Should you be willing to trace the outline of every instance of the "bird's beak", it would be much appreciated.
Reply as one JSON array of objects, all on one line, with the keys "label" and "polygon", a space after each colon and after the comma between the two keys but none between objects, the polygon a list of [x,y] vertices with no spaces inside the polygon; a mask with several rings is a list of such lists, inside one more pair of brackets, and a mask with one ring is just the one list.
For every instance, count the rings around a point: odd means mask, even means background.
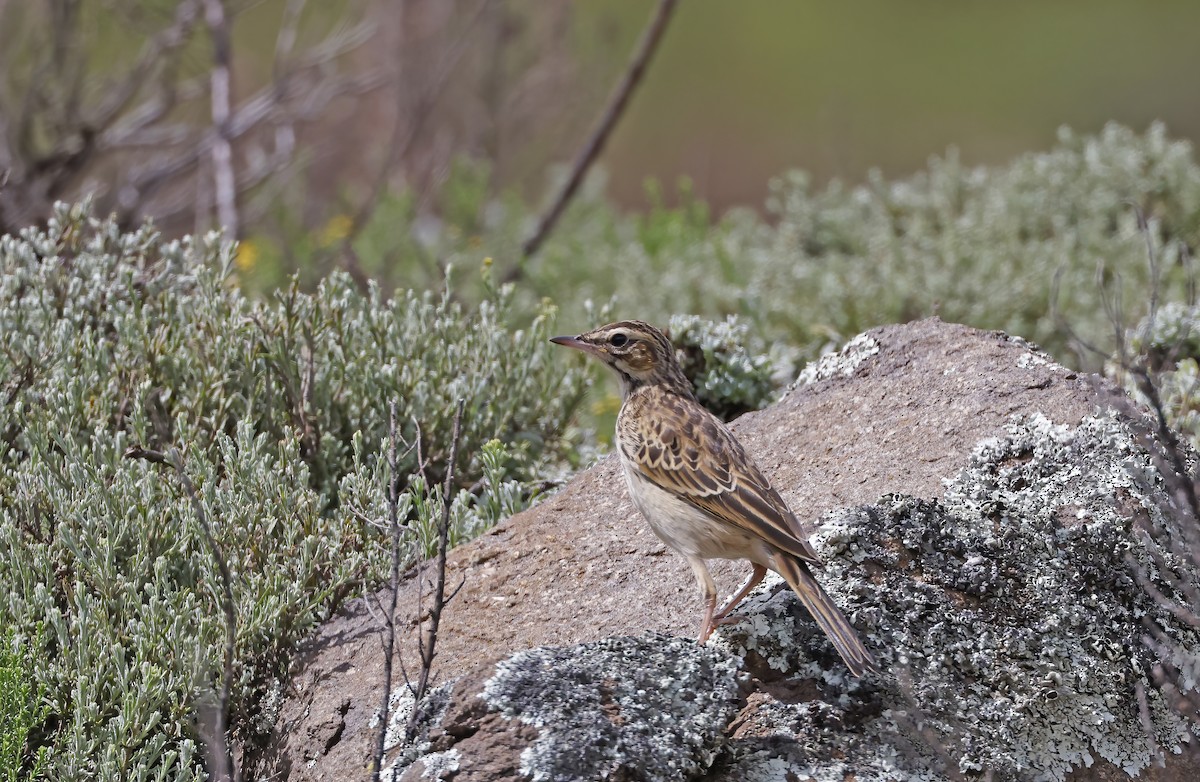
[{"label": "bird's beak", "polygon": [[579,350],[587,353],[598,354],[599,352],[595,346],[576,337],[564,336],[559,336],[549,339],[552,343]]}]

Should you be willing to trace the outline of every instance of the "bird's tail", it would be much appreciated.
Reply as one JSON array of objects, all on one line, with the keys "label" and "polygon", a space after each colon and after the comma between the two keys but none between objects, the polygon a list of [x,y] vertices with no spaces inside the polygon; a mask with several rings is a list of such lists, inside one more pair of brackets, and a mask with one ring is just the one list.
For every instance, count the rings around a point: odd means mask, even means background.
[{"label": "bird's tail", "polygon": [[806,563],[790,554],[777,553],[774,558],[777,571],[785,579],[837,650],[852,674],[858,678],[868,672],[879,672],[875,662],[862,643],[856,631],[830,597],[815,579]]}]

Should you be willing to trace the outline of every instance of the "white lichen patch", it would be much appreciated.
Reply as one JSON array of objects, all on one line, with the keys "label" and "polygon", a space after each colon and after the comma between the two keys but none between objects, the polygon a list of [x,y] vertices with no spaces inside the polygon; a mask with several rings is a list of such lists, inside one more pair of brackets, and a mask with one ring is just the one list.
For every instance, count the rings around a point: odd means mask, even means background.
[{"label": "white lichen patch", "polygon": [[446,751],[430,753],[420,758],[422,767],[421,779],[437,780],[450,779],[460,770],[461,754],[455,748]]},{"label": "white lichen patch", "polygon": [[1021,368],[1028,368],[1045,367],[1057,372],[1068,373],[1072,371],[1059,364],[1054,359],[1044,352],[1036,345],[1018,336],[1007,336],[1010,342],[1021,347],[1025,348],[1017,358],[1017,366]]},{"label": "white lichen patch", "polygon": [[846,343],[840,351],[823,355],[820,359],[805,366],[789,390],[839,376],[849,376],[866,360],[879,353],[880,347],[876,341],[866,334],[860,334]]},{"label": "white lichen patch", "polygon": [[[389,697],[388,712],[388,723],[384,743],[385,750],[398,746],[404,735],[405,728],[411,715],[414,704],[414,700],[407,686],[402,685],[393,689]],[[378,709],[372,715],[367,725],[373,730],[378,728],[382,715]]]},{"label": "white lichen patch", "polygon": [[540,736],[522,755],[522,775],[531,780],[591,780],[610,777],[665,781],[692,777],[708,769],[722,744],[724,729],[736,709],[738,660],[719,650],[697,646],[693,640],[656,635],[644,637],[621,637],[565,648],[539,648],[521,652],[499,663],[481,693],[489,708],[538,728]]},{"label": "white lichen patch", "polygon": [[1051,361],[1045,356],[1041,354],[1032,352],[1023,352],[1019,355],[1016,363],[1019,368],[1032,368],[1042,366],[1058,366]]},{"label": "white lichen patch", "polygon": [[[385,759],[387,764],[386,754],[396,752],[391,762],[384,767],[384,778],[390,779],[397,776],[417,760],[424,761],[426,773],[434,773],[439,775],[422,778],[441,779],[441,770],[452,770],[448,764],[451,759],[437,760],[437,756],[453,756],[452,760],[457,764],[458,753],[429,753],[430,744],[427,738],[430,726],[439,724],[448,707],[455,681],[450,681],[429,691],[422,702],[422,713],[418,722],[418,732],[411,744],[405,741],[407,728],[414,706],[414,701],[408,686],[403,684],[394,689],[389,697],[388,720],[384,743]],[[376,711],[368,723],[373,732],[378,727],[381,715]]]}]

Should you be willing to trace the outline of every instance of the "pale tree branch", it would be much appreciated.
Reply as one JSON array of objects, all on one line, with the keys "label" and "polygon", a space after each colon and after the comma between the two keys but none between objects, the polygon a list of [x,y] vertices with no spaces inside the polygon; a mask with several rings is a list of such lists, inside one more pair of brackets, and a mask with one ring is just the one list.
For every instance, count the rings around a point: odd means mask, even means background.
[{"label": "pale tree branch", "polygon": [[210,90],[212,123],[213,127],[211,149],[216,207],[219,225],[227,239],[236,239],[239,235],[236,181],[233,166],[232,138],[230,133],[232,80],[231,71],[231,47],[230,32],[223,0],[203,0],[206,22],[211,35],[214,53]]},{"label": "pale tree branch", "polygon": [[[302,107],[294,112],[287,122],[280,122],[275,129],[275,147],[272,153],[238,172],[236,181],[238,192],[248,192],[280,176],[293,160],[296,140],[292,122],[305,122],[336,97],[363,94],[379,88],[383,81],[377,73],[369,73],[326,81],[324,88],[312,90],[312,105]],[[177,178],[195,169],[201,161],[208,142],[207,138],[170,160],[135,174],[135,184],[130,186],[139,202],[166,187]],[[183,191],[156,199],[154,214],[157,218],[165,220],[175,219],[194,208],[194,200],[189,192]],[[268,90],[261,94],[262,102],[243,104],[245,109],[264,113],[253,123],[233,121],[235,140],[274,116],[272,112],[282,111],[282,104],[275,104]],[[302,91],[303,87],[295,87],[292,92]],[[284,100],[294,99],[290,93]]]},{"label": "pale tree branch", "polygon": [[[151,13],[139,7],[137,18],[163,17],[138,43],[130,61],[103,75],[90,65],[89,54],[100,42],[90,23],[96,14],[119,14],[124,6],[104,4],[103,11],[81,0],[47,0],[28,5],[15,15],[24,26],[8,31],[13,39],[30,41],[26,48],[11,47],[0,56],[0,66],[18,74],[0,89],[0,172],[7,172],[8,184],[0,193],[0,232],[12,232],[46,217],[54,200],[78,198],[85,188],[106,208],[115,208],[122,222],[167,215],[177,224],[187,213],[220,223],[232,239],[246,229],[244,201],[262,184],[284,176],[297,161],[296,122],[325,119],[330,102],[378,88],[386,81],[371,68],[352,65],[345,57],[371,39],[379,24],[360,15],[365,5],[352,1],[330,32],[311,44],[301,43],[300,27],[307,0],[286,0],[275,36],[272,80],[239,103],[233,90],[233,26],[246,5],[220,0],[179,0]],[[202,33],[210,38],[213,56],[201,73],[187,56]],[[192,120],[202,100],[207,120]],[[273,141],[273,151],[263,154],[257,145]]]},{"label": "pale tree branch", "polygon": [[[332,60],[364,42],[371,32],[365,24],[349,31],[338,46],[323,46],[310,52],[297,66],[297,70],[284,82],[285,88],[281,94],[278,84],[267,85],[243,102],[232,114],[228,122],[228,138],[236,140],[268,120],[276,118],[286,105],[294,101],[304,101],[298,112],[302,118],[310,117],[336,96],[346,94],[360,94],[382,85],[382,76],[373,72],[335,79],[324,79],[325,89],[319,89],[317,84],[302,83],[297,77],[307,72],[317,70]],[[190,170],[208,153],[216,139],[211,128],[189,147],[164,161],[156,162],[135,172],[128,184],[143,196],[150,195],[165,183]]]}]

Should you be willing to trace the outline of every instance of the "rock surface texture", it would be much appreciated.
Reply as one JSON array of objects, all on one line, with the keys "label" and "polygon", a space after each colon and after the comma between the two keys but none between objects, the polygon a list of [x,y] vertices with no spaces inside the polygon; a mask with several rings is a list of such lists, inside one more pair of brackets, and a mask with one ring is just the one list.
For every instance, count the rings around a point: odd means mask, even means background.
[{"label": "rock surface texture", "polygon": [[[1198,581],[1194,563],[1161,541],[1180,539],[1159,474],[1136,442],[1116,394],[1100,380],[1065,370],[1022,340],[931,320],[873,330],[814,367],[775,406],[737,419],[732,428],[812,533],[812,542],[827,564],[818,577],[858,629],[885,673],[855,681],[788,589],[770,578],[703,649],[694,644],[702,603],[689,569],[652,536],[628,500],[615,458],[604,459],[549,499],[451,554],[451,582],[465,581],[442,626],[437,665],[439,688],[424,705],[421,736],[407,746],[393,730],[387,760],[399,779],[678,780],[1038,780],[1200,780],[1178,699],[1196,687],[1200,637],[1171,602]],[[367,779],[382,688],[382,662],[377,626],[359,602],[326,624],[307,650],[279,723],[274,772],[292,781]],[[397,644],[410,671],[415,657],[417,585],[413,578],[399,598],[410,616]],[[734,589],[750,568],[731,562],[713,569],[725,593]],[[399,724],[411,708],[400,688],[395,699]]]}]

